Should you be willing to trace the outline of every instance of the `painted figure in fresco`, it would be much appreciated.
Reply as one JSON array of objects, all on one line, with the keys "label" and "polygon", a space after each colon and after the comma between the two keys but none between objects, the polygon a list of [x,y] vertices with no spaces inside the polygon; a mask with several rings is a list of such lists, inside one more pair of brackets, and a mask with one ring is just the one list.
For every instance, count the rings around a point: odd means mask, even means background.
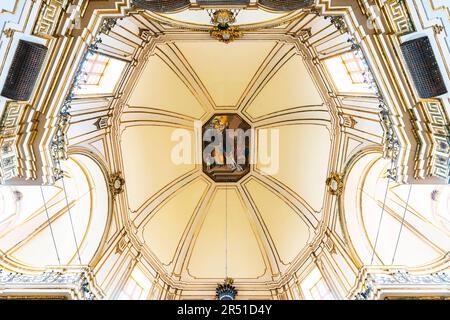
[{"label": "painted figure in fresco", "polygon": [[231,181],[237,179],[243,173],[249,171],[249,162],[248,158],[249,152],[249,144],[245,141],[241,141],[238,135],[245,134],[245,130],[251,129],[239,116],[230,114],[215,115],[203,128],[204,130],[214,130],[214,135],[218,141],[213,140],[215,144],[213,147],[209,157],[205,160],[204,165],[205,173],[217,177],[221,176],[222,181]]}]

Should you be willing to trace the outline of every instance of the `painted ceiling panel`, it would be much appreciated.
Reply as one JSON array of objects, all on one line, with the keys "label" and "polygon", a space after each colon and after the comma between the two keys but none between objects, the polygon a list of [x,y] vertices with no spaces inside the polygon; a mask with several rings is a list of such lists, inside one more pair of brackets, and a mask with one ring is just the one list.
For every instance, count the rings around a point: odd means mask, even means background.
[{"label": "painted ceiling panel", "polygon": [[[266,270],[261,251],[255,234],[250,223],[249,214],[240,196],[234,188],[229,188],[227,192],[226,189],[218,189],[213,197],[194,247],[189,263],[188,270],[191,276],[198,278],[222,278],[226,276],[226,265],[228,265],[228,275],[237,279],[242,278],[257,278],[264,275]],[[226,251],[226,239],[228,239],[228,247]],[[228,224],[224,223],[228,220]],[[225,258],[227,252],[227,258]]]},{"label": "painted ceiling panel", "polygon": [[178,42],[177,45],[202,81],[215,102],[216,106],[235,106],[246,88],[257,71],[276,43],[271,41],[266,41],[254,42],[250,41],[242,42],[236,42],[225,45],[219,42],[209,42]]},{"label": "painted ceiling panel", "polygon": [[142,204],[156,193],[181,176],[195,169],[195,164],[184,164],[176,165],[171,158],[172,150],[175,144],[171,139],[172,134],[176,128],[164,126],[137,126],[127,128],[123,133],[121,139],[121,146],[123,162],[126,180],[126,188],[129,206],[132,211],[137,210]]},{"label": "painted ceiling panel", "polygon": [[193,182],[173,195],[158,211],[144,227],[143,234],[145,243],[157,256],[163,264],[168,265],[173,259],[175,252],[190,219],[193,215],[207,187],[207,183],[200,179]]},{"label": "painted ceiling panel", "polygon": [[132,93],[128,103],[131,106],[149,107],[189,116],[198,120],[204,114],[204,110],[199,102],[185,84],[160,57],[155,55],[150,57]]},{"label": "painted ceiling panel", "polygon": [[[281,143],[279,145],[279,162],[276,173],[272,174],[271,167],[261,162],[261,156],[259,153],[256,168],[265,174],[269,174],[276,179],[285,185],[303,199],[316,211],[321,211],[325,190],[325,183],[330,153],[331,142],[329,132],[325,126],[305,124],[296,124],[272,128],[278,130]],[[261,130],[257,130],[258,139],[260,142]],[[258,153],[260,152],[260,145],[257,146]]]},{"label": "painted ceiling panel", "polygon": [[256,118],[287,109],[311,105],[322,105],[323,101],[300,55],[295,55],[277,71],[267,84],[266,84],[246,110],[251,117]]},{"label": "painted ceiling panel", "polygon": [[277,253],[284,264],[289,264],[300,252],[307,245],[310,233],[308,226],[294,209],[292,208],[278,196],[259,182],[252,180],[245,185],[257,208],[269,233],[275,244]]}]

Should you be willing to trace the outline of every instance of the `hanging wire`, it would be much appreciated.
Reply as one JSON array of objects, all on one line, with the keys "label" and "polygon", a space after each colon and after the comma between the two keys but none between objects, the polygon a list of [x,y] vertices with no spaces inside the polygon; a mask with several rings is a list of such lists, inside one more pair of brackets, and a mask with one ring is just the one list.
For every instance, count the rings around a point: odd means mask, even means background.
[{"label": "hanging wire", "polygon": [[[65,196],[66,204],[68,212],[70,222],[73,236],[76,247],[77,256],[80,264],[82,264],[81,258],[79,250],[79,247],[75,232],[73,221],[71,213],[69,204],[68,199],[67,193],[64,180],[64,175],[62,175],[61,179],[64,192]],[[61,166],[59,163],[59,168],[61,172]]]},{"label": "hanging wire", "polygon": [[228,189],[226,186],[225,193],[225,203],[226,201],[225,208],[225,258],[226,262],[225,269],[225,273],[226,279],[228,276]]},{"label": "hanging wire", "polygon": [[412,185],[411,183],[409,190],[407,198],[406,204],[403,215],[402,220],[399,231],[393,255],[391,265],[393,265],[397,251],[402,231],[404,225],[405,219],[408,209],[409,202],[412,189]]},{"label": "hanging wire", "polygon": [[51,234],[52,239],[55,251],[59,265],[61,265],[61,262],[59,254],[57,247],[55,238],[49,215],[48,210],[47,204],[45,198],[42,186],[40,186],[40,189],[43,202],[47,218],[47,220]]},{"label": "hanging wire", "polygon": [[390,177],[390,172],[392,171],[394,163],[394,161],[391,161],[391,166],[389,171],[388,169],[388,175],[387,179],[388,179],[385,192],[383,204],[378,225],[378,228],[374,245],[370,264],[371,264],[372,266],[375,255],[377,245],[381,228],[383,218],[385,210],[385,206],[389,189],[390,182],[391,178]]}]

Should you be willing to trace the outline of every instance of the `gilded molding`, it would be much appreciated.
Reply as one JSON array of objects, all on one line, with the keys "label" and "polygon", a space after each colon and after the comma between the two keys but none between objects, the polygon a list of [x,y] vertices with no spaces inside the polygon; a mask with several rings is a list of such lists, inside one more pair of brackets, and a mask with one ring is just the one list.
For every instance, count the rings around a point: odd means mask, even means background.
[{"label": "gilded molding", "polygon": [[27,274],[12,272],[8,272],[4,270],[0,269],[0,297],[3,292],[8,293],[8,289],[14,289],[15,295],[21,296],[16,293],[22,291],[25,293],[31,290],[39,297],[39,290],[45,292],[52,289],[57,289],[58,291],[67,290],[74,299],[81,300],[95,300],[99,298],[94,292],[96,291],[93,287],[89,269],[71,270],[52,270],[46,271],[40,274]]},{"label": "gilded molding", "polygon": [[445,273],[416,274],[401,270],[385,272],[381,270],[377,272],[363,269],[362,273],[363,275],[357,292],[354,296],[354,300],[378,300],[391,298],[395,298],[399,299],[403,298],[414,297],[439,296],[448,297],[450,293],[450,277]]}]

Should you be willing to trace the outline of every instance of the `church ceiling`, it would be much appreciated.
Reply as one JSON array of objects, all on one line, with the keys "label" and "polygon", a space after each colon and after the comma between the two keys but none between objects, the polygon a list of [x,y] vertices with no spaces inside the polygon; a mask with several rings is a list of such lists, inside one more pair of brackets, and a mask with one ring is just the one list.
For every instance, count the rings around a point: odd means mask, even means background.
[{"label": "church ceiling", "polygon": [[[323,215],[325,185],[332,148],[331,117],[308,67],[295,45],[271,40],[237,41],[227,45],[213,40],[193,41],[180,37],[179,41],[157,44],[140,71],[136,81],[128,84],[131,89],[120,119],[120,156],[126,183],[126,201],[131,222],[146,253],[158,262],[165,272],[182,281],[218,281],[227,275],[245,282],[269,282],[279,278],[300,258],[314,238]],[[216,114],[234,114],[247,122],[255,131],[254,143],[250,146],[258,159],[250,166],[248,174],[236,182],[215,182],[203,172],[198,156],[201,146],[201,127]],[[175,143],[172,134],[179,129],[187,131],[191,142],[189,162],[175,164],[172,157]],[[260,143],[265,142],[268,128],[275,131],[280,142],[273,163],[267,163]]]},{"label": "church ceiling", "polygon": [[[221,297],[220,292],[238,290],[238,299],[369,298],[377,276],[389,282],[388,291],[392,292],[392,278],[400,291],[425,279],[423,290],[430,293],[429,279],[441,281],[449,264],[449,94],[424,99],[417,75],[423,72],[428,80],[440,70],[449,88],[448,12],[434,0],[426,4],[418,0],[384,2],[327,0],[235,0],[135,0],[69,1],[12,0],[0,5],[4,21],[0,21],[0,84],[13,75],[17,67],[32,66],[36,72],[28,101],[17,101],[0,97],[0,184],[0,239],[1,273],[28,294],[32,279],[42,279],[60,269],[62,278],[80,269],[80,295],[89,298],[199,299]],[[16,64],[21,42],[47,51],[45,62],[26,58],[23,64]],[[407,51],[421,43],[428,44],[410,56]],[[9,294],[0,287],[0,298]]]}]

